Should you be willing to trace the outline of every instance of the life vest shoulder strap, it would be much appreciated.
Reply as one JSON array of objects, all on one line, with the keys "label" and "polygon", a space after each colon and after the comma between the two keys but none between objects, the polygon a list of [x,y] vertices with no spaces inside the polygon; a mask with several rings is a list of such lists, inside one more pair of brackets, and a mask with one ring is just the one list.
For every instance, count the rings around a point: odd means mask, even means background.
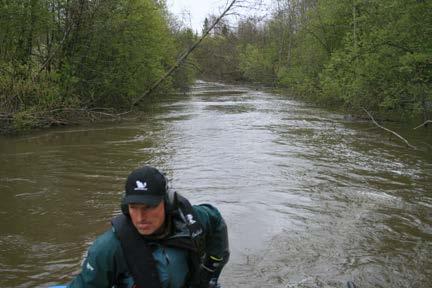
[{"label": "life vest shoulder strap", "polygon": [[151,249],[143,239],[131,222],[130,218],[122,214],[117,216],[111,221],[114,228],[116,236],[119,238],[121,246],[129,271],[138,287],[161,288],[162,286]]}]

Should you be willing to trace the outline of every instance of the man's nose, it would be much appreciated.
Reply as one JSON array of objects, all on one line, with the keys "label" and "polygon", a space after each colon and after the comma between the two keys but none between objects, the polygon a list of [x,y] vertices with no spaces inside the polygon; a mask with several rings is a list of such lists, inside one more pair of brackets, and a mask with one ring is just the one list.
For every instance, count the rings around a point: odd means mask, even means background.
[{"label": "man's nose", "polygon": [[139,214],[139,219],[142,220],[146,219],[148,215],[148,209],[144,208],[140,208],[142,209],[139,209],[138,216]]}]

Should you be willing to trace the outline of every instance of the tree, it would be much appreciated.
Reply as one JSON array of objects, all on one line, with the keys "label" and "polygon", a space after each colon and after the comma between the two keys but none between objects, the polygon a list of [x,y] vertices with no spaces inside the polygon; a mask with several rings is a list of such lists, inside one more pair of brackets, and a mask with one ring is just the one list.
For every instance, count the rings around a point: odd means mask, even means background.
[{"label": "tree", "polygon": [[[118,109],[129,107],[134,98],[140,95],[173,64],[177,53],[175,39],[168,26],[168,15],[163,1],[143,0],[106,0],[102,1],[84,0],[9,0],[0,2],[0,72],[0,115],[7,125],[26,126],[48,125],[52,123],[65,123],[61,120],[52,122],[45,120],[57,117],[63,111],[83,111],[100,107]],[[171,81],[167,81],[163,88],[169,89]]]}]

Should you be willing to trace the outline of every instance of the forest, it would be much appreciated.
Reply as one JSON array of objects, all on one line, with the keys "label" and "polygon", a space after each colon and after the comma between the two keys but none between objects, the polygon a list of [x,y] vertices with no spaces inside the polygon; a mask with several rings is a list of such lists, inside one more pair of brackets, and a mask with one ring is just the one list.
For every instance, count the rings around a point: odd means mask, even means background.
[{"label": "forest", "polygon": [[[432,116],[432,3],[426,0],[274,0],[274,8],[266,19],[241,17],[235,24],[223,17],[209,34],[175,72],[162,82],[154,93],[161,96],[177,89],[184,91],[198,78],[230,82],[253,83],[284,90],[299,98],[329,106],[359,112],[364,109],[404,121],[408,119],[429,122]],[[69,124],[79,117],[91,121],[100,116],[129,111],[142,95],[175,64],[178,58],[212,26],[218,15],[209,15],[204,22],[202,32],[198,33],[183,25],[168,12],[164,1],[141,0],[2,0],[0,9],[0,132],[16,131],[39,127]]]},{"label": "forest", "polygon": [[[167,11],[164,2],[149,0],[3,0],[0,4],[0,125],[2,132],[47,126],[68,124],[77,119],[92,120],[99,115],[105,115],[129,109],[132,102],[138,97],[175,62],[177,56],[183,49],[181,31]],[[170,91],[178,82],[182,88],[192,81],[183,68],[165,82],[159,88],[159,93]]]},{"label": "forest", "polygon": [[[194,56],[206,78],[257,83],[290,90],[291,94],[310,101],[363,114],[363,108],[400,121],[412,120],[425,121],[431,119],[432,103],[432,6],[431,1],[412,0],[354,0],[350,1],[328,0],[278,0],[270,18],[262,22],[252,18],[240,20],[234,29],[227,23],[222,21],[201,46]],[[214,17],[210,17],[206,22],[211,22]]]}]

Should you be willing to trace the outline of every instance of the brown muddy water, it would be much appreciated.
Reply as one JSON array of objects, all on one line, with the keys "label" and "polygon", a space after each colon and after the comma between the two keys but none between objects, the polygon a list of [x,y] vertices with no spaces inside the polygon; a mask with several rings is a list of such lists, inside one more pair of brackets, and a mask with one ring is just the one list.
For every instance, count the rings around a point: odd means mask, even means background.
[{"label": "brown muddy water", "polygon": [[244,287],[344,287],[347,280],[352,280],[360,287],[432,287],[432,129],[411,130],[392,127],[423,149],[413,151],[369,123],[348,121],[341,115],[306,105],[282,96],[237,86],[198,82],[189,94],[166,97],[163,101],[146,105],[146,118],[139,121],[117,124],[85,126],[49,130],[18,137],[0,138],[0,287],[44,287],[69,281],[79,269],[82,256],[95,237],[108,228],[110,218],[118,212],[125,177],[134,168],[143,164],[151,164],[166,172],[173,187],[196,203],[208,202],[216,205],[222,212],[229,226],[232,257],[220,279],[225,288]]}]

